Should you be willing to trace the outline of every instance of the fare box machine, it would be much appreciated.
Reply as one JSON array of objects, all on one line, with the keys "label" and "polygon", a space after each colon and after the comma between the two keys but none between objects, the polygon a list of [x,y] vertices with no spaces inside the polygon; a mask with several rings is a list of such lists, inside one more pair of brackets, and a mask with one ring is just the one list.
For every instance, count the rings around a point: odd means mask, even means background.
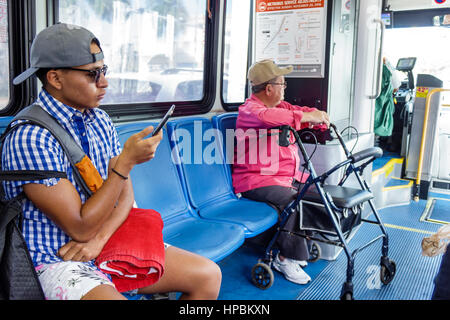
[{"label": "fare box machine", "polygon": [[443,81],[429,74],[419,74],[417,78],[417,86],[410,134],[405,173],[406,178],[413,179],[417,181],[413,192],[415,200],[428,198],[428,194],[432,179],[436,176],[439,169],[439,150],[438,145],[439,127],[439,123],[441,103],[441,89],[443,92]]},{"label": "fare box machine", "polygon": [[416,57],[411,57],[407,58],[403,58],[399,59],[395,70],[407,73],[407,78],[402,82],[400,87],[394,96],[395,100],[394,125],[392,137],[392,147],[395,147],[396,151],[399,152],[402,157],[406,157],[408,149],[409,140],[409,136],[411,132],[411,128],[414,102],[415,82],[413,72],[416,62]]}]

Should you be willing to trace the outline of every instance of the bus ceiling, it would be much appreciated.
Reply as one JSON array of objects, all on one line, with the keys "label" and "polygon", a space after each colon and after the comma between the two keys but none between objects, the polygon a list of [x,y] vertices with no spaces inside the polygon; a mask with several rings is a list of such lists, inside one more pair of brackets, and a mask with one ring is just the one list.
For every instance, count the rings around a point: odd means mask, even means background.
[{"label": "bus ceiling", "polygon": [[390,18],[392,21],[390,28],[400,28],[423,27],[431,27],[436,26],[449,27],[450,23],[450,2],[446,1],[435,1],[413,0],[409,1],[399,0],[383,0],[383,12],[391,14]]},{"label": "bus ceiling", "polygon": [[437,9],[438,10],[448,8],[450,8],[450,4],[448,1],[430,0],[407,0],[409,1],[401,0],[383,0],[383,8],[391,8],[388,10],[397,11],[404,11]]}]

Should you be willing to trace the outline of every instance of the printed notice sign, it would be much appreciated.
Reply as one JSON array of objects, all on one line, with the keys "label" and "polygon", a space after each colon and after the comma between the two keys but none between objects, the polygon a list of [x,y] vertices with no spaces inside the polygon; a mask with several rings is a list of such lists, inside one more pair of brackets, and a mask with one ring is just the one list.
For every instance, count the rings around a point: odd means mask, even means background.
[{"label": "printed notice sign", "polygon": [[326,34],[326,0],[291,0],[287,1],[273,0],[256,0],[255,54],[255,61],[266,59],[273,59],[277,64],[284,65],[294,65],[294,71],[290,76],[301,77],[324,77],[324,69]]}]

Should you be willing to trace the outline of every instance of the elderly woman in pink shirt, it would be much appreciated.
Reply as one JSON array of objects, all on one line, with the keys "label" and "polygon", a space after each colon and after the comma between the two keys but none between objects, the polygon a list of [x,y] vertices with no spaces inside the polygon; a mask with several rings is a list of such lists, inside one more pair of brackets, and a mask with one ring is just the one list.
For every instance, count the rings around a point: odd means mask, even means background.
[{"label": "elderly woman in pink shirt", "polygon": [[[300,171],[300,156],[298,148],[291,135],[290,145],[286,147],[279,146],[277,135],[271,135],[268,129],[285,125],[289,125],[298,130],[320,124],[329,125],[329,117],[325,112],[312,108],[296,106],[284,101],[284,91],[287,85],[284,76],[292,71],[292,67],[280,68],[271,60],[264,60],[254,64],[250,69],[248,76],[252,86],[252,96],[240,107],[236,125],[236,138],[237,142],[233,167],[233,185],[236,193],[240,193],[243,197],[258,201],[265,202],[275,207],[281,213],[286,206],[296,198],[300,185],[305,182],[308,176]],[[277,242],[280,251],[274,262],[274,268],[284,274],[288,280],[299,284],[307,284],[311,279],[302,268],[307,265],[306,260],[310,257],[306,239],[282,231]],[[284,228],[291,231],[298,231],[298,214],[290,215],[290,217]]]}]

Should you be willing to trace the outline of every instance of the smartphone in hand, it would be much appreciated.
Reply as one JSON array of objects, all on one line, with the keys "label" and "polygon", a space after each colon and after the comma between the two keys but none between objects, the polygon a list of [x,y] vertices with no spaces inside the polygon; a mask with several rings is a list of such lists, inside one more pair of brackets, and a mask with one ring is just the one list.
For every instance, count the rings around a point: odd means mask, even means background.
[{"label": "smartphone in hand", "polygon": [[172,116],[176,106],[174,105],[171,106],[171,107],[157,126],[152,133],[152,136],[154,136],[158,134],[159,132],[164,126],[170,117],[171,116]]}]

